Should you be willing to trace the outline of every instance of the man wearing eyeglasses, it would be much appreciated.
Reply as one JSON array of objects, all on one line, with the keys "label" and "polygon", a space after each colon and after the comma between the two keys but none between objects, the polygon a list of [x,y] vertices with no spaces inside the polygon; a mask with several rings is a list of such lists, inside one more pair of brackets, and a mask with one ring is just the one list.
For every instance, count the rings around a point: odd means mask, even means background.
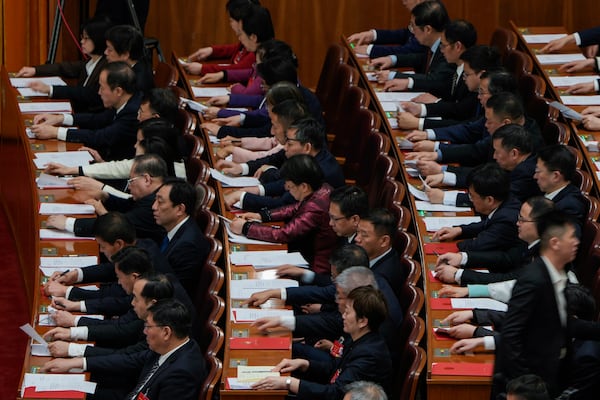
[{"label": "man wearing eyeglasses", "polygon": [[[162,184],[164,179],[167,175],[167,169],[165,161],[157,155],[148,154],[136,157],[132,167],[126,188],[132,195],[132,199],[122,199],[101,191],[89,193],[89,199],[84,202],[93,206],[97,215],[103,215],[110,211],[118,211],[124,213],[125,217],[135,226],[137,237],[142,238],[150,238],[160,245],[165,233],[164,229],[154,221],[151,208],[154,201],[156,192]],[[77,236],[89,237],[93,235],[93,228],[96,218],[73,218],[62,215],[51,215],[47,221],[47,226],[73,233]]]}]

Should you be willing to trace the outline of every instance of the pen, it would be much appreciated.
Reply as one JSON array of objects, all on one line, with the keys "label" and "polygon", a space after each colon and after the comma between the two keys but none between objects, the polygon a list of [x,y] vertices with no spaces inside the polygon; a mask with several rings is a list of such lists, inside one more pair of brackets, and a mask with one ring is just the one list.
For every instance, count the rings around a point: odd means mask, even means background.
[{"label": "pen", "polygon": [[229,219],[221,215],[218,215],[218,217],[226,222],[230,223],[232,222],[231,219]]},{"label": "pen", "polygon": [[66,270],[59,275],[59,277],[63,277],[68,273],[70,272],[70,269],[68,269]]}]

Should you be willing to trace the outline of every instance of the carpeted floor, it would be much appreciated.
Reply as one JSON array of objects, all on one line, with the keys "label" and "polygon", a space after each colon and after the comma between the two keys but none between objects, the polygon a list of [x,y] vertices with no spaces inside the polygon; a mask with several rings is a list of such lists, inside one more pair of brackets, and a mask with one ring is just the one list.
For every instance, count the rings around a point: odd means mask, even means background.
[{"label": "carpeted floor", "polygon": [[0,205],[0,254],[0,268],[2,280],[0,292],[0,327],[2,327],[2,338],[0,342],[0,399],[12,399],[16,397],[20,379],[25,349],[28,341],[27,336],[19,329],[20,325],[29,322],[29,314],[27,308],[23,281],[21,277],[14,241],[3,210]]}]

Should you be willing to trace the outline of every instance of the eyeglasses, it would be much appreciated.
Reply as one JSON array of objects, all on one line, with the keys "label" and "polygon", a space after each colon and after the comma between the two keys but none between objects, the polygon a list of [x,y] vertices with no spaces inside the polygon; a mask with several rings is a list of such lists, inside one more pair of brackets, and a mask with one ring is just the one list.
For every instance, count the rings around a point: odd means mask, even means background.
[{"label": "eyeglasses", "polygon": [[470,76],[476,75],[476,73],[474,72],[469,73],[463,70],[462,77],[463,75],[464,79],[468,78]]},{"label": "eyeglasses", "polygon": [[523,216],[519,214],[518,217],[518,222],[524,223],[529,222],[536,222],[535,220],[531,219],[527,219],[523,217]]},{"label": "eyeglasses", "polygon": [[285,143],[292,142],[297,141],[295,142],[302,143],[302,141],[298,139],[294,138],[290,138],[286,136],[285,139]]},{"label": "eyeglasses", "polygon": [[439,49],[440,47],[440,51],[441,50],[453,45],[455,43],[446,43],[440,42]]},{"label": "eyeglasses", "polygon": [[478,89],[478,95],[486,95],[491,94],[487,91],[484,91],[480,89]]},{"label": "eyeglasses", "polygon": [[124,191],[127,191],[129,188],[131,183],[136,180],[140,178],[144,177],[144,175],[141,175],[137,176],[127,179],[126,184]]},{"label": "eyeglasses", "polygon": [[336,222],[343,219],[347,219],[348,218],[344,216],[338,217],[336,217],[330,214],[329,213],[329,217],[331,221]]}]

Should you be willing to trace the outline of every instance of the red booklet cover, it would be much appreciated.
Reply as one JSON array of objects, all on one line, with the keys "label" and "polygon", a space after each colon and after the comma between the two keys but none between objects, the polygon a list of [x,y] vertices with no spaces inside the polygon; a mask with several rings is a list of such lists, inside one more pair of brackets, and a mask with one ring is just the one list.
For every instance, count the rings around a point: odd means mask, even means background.
[{"label": "red booklet cover", "polygon": [[456,243],[425,243],[424,246],[425,253],[428,255],[439,255],[450,252],[458,252],[458,249]]},{"label": "red booklet cover", "polygon": [[452,309],[451,300],[450,298],[434,298],[430,299],[431,308],[434,310],[450,310]]},{"label": "red booklet cover", "polygon": [[86,393],[78,391],[71,390],[61,391],[40,391],[36,392],[34,387],[26,387],[23,393],[23,398],[28,398],[47,399],[51,398],[64,399],[85,399]]},{"label": "red booklet cover", "polygon": [[287,350],[291,348],[291,339],[288,337],[249,337],[245,338],[230,338],[230,349],[248,349],[271,350]]},{"label": "red booklet cover", "polygon": [[494,363],[465,363],[443,362],[433,362],[431,371],[432,375],[444,375],[467,376],[487,376],[491,377],[493,373]]}]

